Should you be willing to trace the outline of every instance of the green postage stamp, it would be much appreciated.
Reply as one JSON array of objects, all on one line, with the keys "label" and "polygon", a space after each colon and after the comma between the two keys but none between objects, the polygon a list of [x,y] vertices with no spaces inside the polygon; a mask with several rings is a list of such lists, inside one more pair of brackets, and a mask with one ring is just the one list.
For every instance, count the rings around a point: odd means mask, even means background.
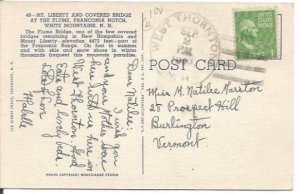
[{"label": "green postage stamp", "polygon": [[266,60],[277,59],[277,52],[276,21],[276,13],[275,9],[263,10],[257,9],[259,10],[240,11],[236,10],[234,13],[235,23],[235,28],[236,50],[236,55],[237,59],[242,60],[252,59],[257,60]]}]

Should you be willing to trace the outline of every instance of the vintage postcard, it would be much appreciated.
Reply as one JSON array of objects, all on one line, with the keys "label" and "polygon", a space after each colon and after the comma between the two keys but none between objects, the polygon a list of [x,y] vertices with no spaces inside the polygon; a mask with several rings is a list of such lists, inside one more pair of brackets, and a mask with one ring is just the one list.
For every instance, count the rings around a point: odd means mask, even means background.
[{"label": "vintage postcard", "polygon": [[1,94],[0,103],[0,184],[1,188],[52,188],[95,189],[210,189],[289,190],[293,188],[293,27],[293,4],[283,3],[157,3],[53,2],[4,2],[0,2],[0,46],[0,90]]}]

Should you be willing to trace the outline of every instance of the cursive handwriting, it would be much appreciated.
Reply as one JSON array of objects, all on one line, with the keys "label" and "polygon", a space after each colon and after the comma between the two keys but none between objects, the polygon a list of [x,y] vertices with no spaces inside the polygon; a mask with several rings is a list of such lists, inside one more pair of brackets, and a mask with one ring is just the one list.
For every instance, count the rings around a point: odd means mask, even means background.
[{"label": "cursive handwriting", "polygon": [[113,154],[113,159],[114,157],[113,163],[116,168],[117,166],[118,157],[119,153],[118,155],[118,150],[120,149],[120,145],[118,144],[113,145],[109,144],[107,144],[102,141],[101,150],[102,150],[101,153],[101,164],[103,171],[107,171],[106,170],[105,164],[108,163],[107,158],[108,154],[108,150],[112,150]]},{"label": "cursive handwriting", "polygon": [[21,100],[17,100],[17,102],[22,102],[21,116],[21,120],[19,124],[19,128],[26,128],[28,126],[33,126],[33,121],[30,115],[32,116],[34,113],[29,107],[33,105],[34,105],[33,96],[32,92],[28,91],[30,92],[24,92],[23,95],[23,99]]},{"label": "cursive handwriting", "polygon": [[200,138],[199,137],[199,133],[197,132],[194,140],[188,139],[184,141],[168,141],[164,140],[167,138],[165,136],[161,136],[157,138],[157,137],[153,139],[153,141],[155,144],[157,149],[170,149],[168,150],[183,148],[190,148],[194,147],[199,148],[199,142],[206,139],[206,137]]}]

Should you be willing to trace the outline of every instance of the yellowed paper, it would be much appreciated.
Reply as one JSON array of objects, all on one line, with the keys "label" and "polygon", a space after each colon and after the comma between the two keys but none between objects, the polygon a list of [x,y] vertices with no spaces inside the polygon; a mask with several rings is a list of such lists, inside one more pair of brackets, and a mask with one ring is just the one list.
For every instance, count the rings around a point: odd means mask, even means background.
[{"label": "yellowed paper", "polygon": [[1,2],[1,27],[0,31],[1,57],[0,71],[1,76],[0,188],[63,188],[120,189],[292,189],[293,181],[293,32],[293,4],[197,3],[114,3],[92,2]]}]

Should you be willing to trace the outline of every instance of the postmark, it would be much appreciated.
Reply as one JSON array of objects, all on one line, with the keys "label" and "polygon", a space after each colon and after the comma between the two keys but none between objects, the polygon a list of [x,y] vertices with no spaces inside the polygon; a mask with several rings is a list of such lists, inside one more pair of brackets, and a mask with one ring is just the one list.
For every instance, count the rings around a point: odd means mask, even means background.
[{"label": "postmark", "polygon": [[235,37],[236,53],[236,60],[270,60],[277,59],[278,49],[277,51],[276,17],[276,13],[275,9],[259,9],[255,10],[235,10],[234,13]]},{"label": "postmark", "polygon": [[[235,70],[230,72],[226,71],[222,71],[216,72],[215,71],[211,78],[235,82],[238,83],[254,83],[254,85],[264,85],[264,78],[267,71],[266,66],[266,61],[260,60],[262,61],[252,60],[238,60],[240,61],[236,61],[236,65]],[[220,40],[221,46],[221,53],[220,58],[225,59],[231,59],[236,60],[235,41],[235,39],[233,35],[223,34],[222,33],[218,35]]]},{"label": "postmark", "polygon": [[168,17],[155,28],[151,38],[150,49],[150,58],[158,60],[166,59],[171,60],[186,61],[186,65],[185,69],[190,69],[185,71],[157,71],[161,74],[165,75],[175,81],[187,81],[191,83],[198,83],[207,80],[212,74],[214,70],[196,71],[194,70],[192,74],[190,70],[195,69],[195,68],[189,66],[194,66],[197,60],[202,59],[207,60],[218,60],[220,55],[220,43],[217,32],[213,25],[204,17],[198,13],[188,12],[178,12]]}]

